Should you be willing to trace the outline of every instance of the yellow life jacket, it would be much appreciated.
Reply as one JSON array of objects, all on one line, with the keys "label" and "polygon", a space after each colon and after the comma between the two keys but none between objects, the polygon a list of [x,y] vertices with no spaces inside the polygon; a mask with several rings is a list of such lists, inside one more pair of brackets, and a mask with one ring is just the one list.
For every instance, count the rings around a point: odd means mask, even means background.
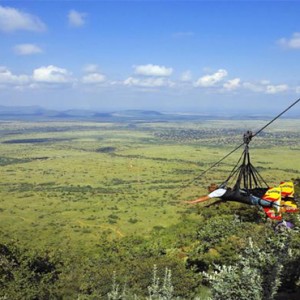
[{"label": "yellow life jacket", "polygon": [[[279,220],[281,218],[281,214],[280,209],[282,203],[284,208],[285,208],[285,212],[290,213],[300,212],[299,211],[299,210],[296,203],[293,199],[292,196],[294,196],[294,186],[292,182],[283,182],[277,187],[272,188],[268,189],[262,198],[262,199],[276,203],[276,206],[269,208],[264,208],[265,211],[268,217],[270,218]],[[280,200],[283,198],[283,201]]]},{"label": "yellow life jacket", "polygon": [[262,199],[274,202],[276,201],[280,201],[281,199],[281,188],[279,187],[276,187],[268,189],[264,195],[263,195]]}]

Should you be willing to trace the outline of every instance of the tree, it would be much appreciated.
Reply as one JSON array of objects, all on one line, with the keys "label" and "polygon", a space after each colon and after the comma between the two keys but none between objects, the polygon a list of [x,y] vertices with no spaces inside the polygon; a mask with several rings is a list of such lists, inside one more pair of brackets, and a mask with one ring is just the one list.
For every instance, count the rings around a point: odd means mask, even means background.
[{"label": "tree", "polygon": [[284,267],[291,258],[291,252],[288,251],[290,243],[290,237],[289,232],[284,231],[275,233],[267,239],[264,247],[260,247],[254,244],[250,237],[248,245],[240,256],[240,260],[236,264],[227,266],[226,265],[220,266],[217,265],[215,271],[211,273],[202,272],[204,276],[211,284],[213,299],[219,300],[223,299],[234,300],[245,300],[249,299],[258,300],[262,299],[267,300],[273,300],[281,284]]}]

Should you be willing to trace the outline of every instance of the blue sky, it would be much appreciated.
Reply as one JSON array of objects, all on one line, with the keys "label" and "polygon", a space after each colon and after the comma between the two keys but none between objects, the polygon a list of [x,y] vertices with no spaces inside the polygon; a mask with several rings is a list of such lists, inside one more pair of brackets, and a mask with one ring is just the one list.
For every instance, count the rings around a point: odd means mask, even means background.
[{"label": "blue sky", "polygon": [[[48,1],[42,0],[0,1],[0,105],[13,106],[37,105],[48,108],[61,109],[79,108],[107,111],[123,109],[150,109],[163,111],[244,113],[248,112],[255,113],[278,112],[300,97],[300,1],[111,1],[90,0],[82,1]],[[300,113],[299,105],[292,110]]]}]

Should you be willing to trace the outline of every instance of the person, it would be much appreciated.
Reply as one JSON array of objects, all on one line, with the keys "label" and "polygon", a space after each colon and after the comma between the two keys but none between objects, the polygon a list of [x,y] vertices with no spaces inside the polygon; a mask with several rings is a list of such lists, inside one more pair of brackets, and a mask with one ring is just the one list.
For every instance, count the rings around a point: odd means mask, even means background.
[{"label": "person", "polygon": [[280,203],[276,203],[268,200],[262,199],[252,194],[248,194],[245,190],[240,189],[239,191],[232,190],[231,188],[220,187],[219,188],[217,184],[213,183],[208,187],[209,194],[196,199],[196,200],[189,201],[185,201],[185,203],[193,204],[207,201],[213,198],[220,198],[221,200],[228,201],[233,201],[247,204],[252,205],[259,205],[265,207],[271,207]]},{"label": "person", "polygon": [[[241,189],[237,191],[229,188],[221,187],[213,183],[208,188],[209,194],[196,199],[191,201],[185,201],[185,203],[192,204],[200,203],[205,202],[213,198],[219,198],[223,201],[233,201],[243,203],[250,205],[254,205],[262,207],[266,214],[268,218],[276,220],[282,220],[282,213],[287,212],[295,212],[299,211],[296,204],[292,206],[291,201],[286,203],[281,199],[281,186],[267,189],[262,189],[263,193],[262,197],[259,197],[251,193],[247,193],[246,191]],[[289,196],[292,194],[290,192]]]}]

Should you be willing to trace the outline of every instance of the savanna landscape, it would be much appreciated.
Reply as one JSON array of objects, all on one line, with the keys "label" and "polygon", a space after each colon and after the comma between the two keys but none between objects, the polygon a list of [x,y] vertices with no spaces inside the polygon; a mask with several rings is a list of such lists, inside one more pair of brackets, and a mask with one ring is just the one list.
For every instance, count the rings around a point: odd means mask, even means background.
[{"label": "savanna landscape", "polygon": [[300,52],[299,1],[265,1],[105,0],[1,0],[0,6],[0,300],[300,300],[300,86],[299,73]]},{"label": "savanna landscape", "polygon": [[[211,182],[222,183],[239,158],[242,150],[236,152],[203,176],[197,177],[240,143],[245,130],[259,130],[269,119],[179,118],[136,115],[134,117],[86,119],[24,120],[2,120],[0,132],[0,152],[1,276],[0,299],[291,299],[299,287],[299,266],[300,259],[299,214],[286,215],[285,219],[296,225],[292,230],[274,231],[275,222],[267,219],[259,208],[236,203],[187,205],[183,202],[207,194],[207,187]],[[279,119],[249,143],[252,162],[271,187],[284,180],[292,180],[299,185],[300,171],[299,151],[300,147],[299,119]],[[240,288],[244,284],[252,290]],[[288,293],[290,298],[279,298]]]}]

